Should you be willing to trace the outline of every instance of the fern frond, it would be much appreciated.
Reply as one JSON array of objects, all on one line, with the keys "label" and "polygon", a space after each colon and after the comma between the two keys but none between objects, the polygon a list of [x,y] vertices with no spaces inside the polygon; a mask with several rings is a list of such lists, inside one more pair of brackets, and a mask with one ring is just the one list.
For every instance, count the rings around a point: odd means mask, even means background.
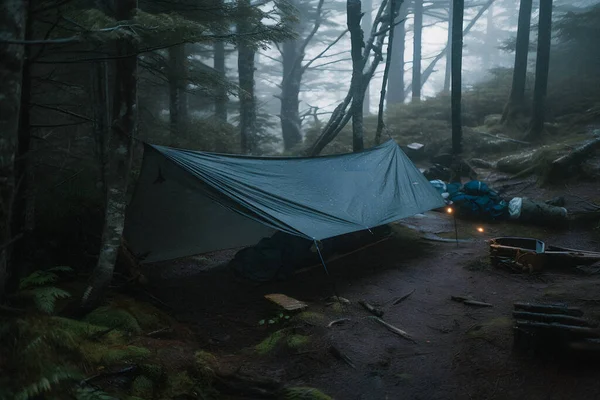
[{"label": "fern frond", "polygon": [[22,292],[22,294],[31,296],[37,308],[44,313],[51,314],[54,310],[56,304],[56,300],[62,298],[66,298],[71,297],[70,293],[64,290],[54,287],[39,287]]},{"label": "fern frond", "polygon": [[44,343],[44,336],[38,336],[28,344],[25,347],[23,351],[26,353],[37,352]]},{"label": "fern frond", "polygon": [[64,382],[65,381],[82,379],[82,374],[76,371],[55,366],[48,367],[48,373],[42,373],[38,381],[29,385],[16,394],[15,400],[29,400],[38,397],[43,394],[51,391],[56,386]]},{"label": "fern frond", "polygon": [[23,290],[28,289],[33,287],[37,287],[52,283],[58,280],[58,275],[52,272],[46,271],[38,270],[26,277],[21,280],[19,286],[19,290]]}]

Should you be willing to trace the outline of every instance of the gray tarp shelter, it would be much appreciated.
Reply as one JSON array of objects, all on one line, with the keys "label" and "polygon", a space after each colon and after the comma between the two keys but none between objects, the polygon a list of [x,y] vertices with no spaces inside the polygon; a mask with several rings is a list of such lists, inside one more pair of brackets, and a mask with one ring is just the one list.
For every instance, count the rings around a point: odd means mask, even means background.
[{"label": "gray tarp shelter", "polygon": [[320,240],[385,224],[426,211],[445,206],[442,197],[402,151],[394,141],[390,140],[381,145],[358,153],[308,158],[239,156],[186,150],[146,144],[141,172],[133,198],[128,207],[124,235],[134,254],[145,256],[143,262],[156,262],[218,250],[252,245],[277,230],[312,240]]}]

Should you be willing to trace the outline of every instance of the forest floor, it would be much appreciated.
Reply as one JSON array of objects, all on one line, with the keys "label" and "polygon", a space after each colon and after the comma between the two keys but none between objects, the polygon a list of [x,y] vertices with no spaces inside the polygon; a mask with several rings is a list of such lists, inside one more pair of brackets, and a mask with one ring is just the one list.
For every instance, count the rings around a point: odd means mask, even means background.
[{"label": "forest floor", "polygon": [[[488,238],[514,235],[539,238],[550,244],[588,250],[600,250],[600,237],[597,231],[582,227],[559,231],[507,223],[483,225],[485,233],[479,234],[472,222],[458,221],[459,236],[467,240],[459,244],[428,241],[419,238],[424,232],[452,238],[454,231],[453,221],[447,214],[431,212],[407,219],[395,225],[393,238],[327,265],[339,295],[351,301],[350,305],[330,304],[325,300],[333,294],[331,282],[320,267],[297,275],[293,280],[254,286],[237,282],[224,269],[210,267],[228,261],[234,252],[224,252],[149,267],[147,273],[152,283],[151,292],[172,308],[171,315],[192,327],[201,346],[219,357],[221,368],[281,380],[287,384],[316,387],[336,399],[567,399],[600,398],[600,368],[522,354],[513,350],[512,311],[515,301],[563,302],[583,308],[586,316],[600,319],[600,276],[578,274],[568,271],[546,272],[536,275],[517,274],[488,266]],[[580,184],[569,188],[542,189],[532,186],[515,186],[512,195],[528,195],[541,201],[568,192],[566,208],[573,208],[587,199],[600,199],[599,185]],[[284,322],[260,325],[261,320],[276,319],[279,313],[263,296],[269,293],[282,293],[307,303],[307,311]],[[383,319],[414,336],[416,343],[400,338],[369,318],[370,314],[357,304],[360,298],[385,310]],[[276,340],[280,329],[305,339],[300,346],[271,346],[265,339]],[[474,308],[452,301],[450,296],[465,295],[493,304],[492,308]],[[352,360],[354,368],[330,355],[329,343]],[[328,328],[327,323],[340,318],[350,318],[348,322]],[[392,305],[393,299],[414,292],[398,305]]]}]

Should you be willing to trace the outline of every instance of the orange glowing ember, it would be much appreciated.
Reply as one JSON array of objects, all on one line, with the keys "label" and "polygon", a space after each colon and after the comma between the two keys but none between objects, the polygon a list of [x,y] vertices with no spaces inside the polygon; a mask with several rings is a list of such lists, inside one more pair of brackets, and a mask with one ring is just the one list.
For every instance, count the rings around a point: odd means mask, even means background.
[{"label": "orange glowing ember", "polygon": [[454,210],[450,207],[448,207],[446,211],[447,211],[448,214],[451,214],[453,211]]},{"label": "orange glowing ember", "polygon": [[477,230],[478,232],[483,233],[484,232],[484,228],[482,227],[478,227]]}]

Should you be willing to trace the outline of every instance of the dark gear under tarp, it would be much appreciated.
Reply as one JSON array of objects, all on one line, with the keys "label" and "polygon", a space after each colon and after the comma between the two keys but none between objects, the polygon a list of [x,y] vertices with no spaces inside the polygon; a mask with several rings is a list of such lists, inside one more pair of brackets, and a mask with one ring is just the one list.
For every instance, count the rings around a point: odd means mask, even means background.
[{"label": "dark gear under tarp", "polygon": [[128,208],[124,235],[133,252],[147,262],[155,262],[218,250],[252,245],[277,230],[311,240],[321,240],[382,225],[445,205],[442,197],[408,158],[394,141],[390,140],[381,145],[358,153],[318,157],[255,157],[219,154],[146,145],[142,169],[133,198]]}]

